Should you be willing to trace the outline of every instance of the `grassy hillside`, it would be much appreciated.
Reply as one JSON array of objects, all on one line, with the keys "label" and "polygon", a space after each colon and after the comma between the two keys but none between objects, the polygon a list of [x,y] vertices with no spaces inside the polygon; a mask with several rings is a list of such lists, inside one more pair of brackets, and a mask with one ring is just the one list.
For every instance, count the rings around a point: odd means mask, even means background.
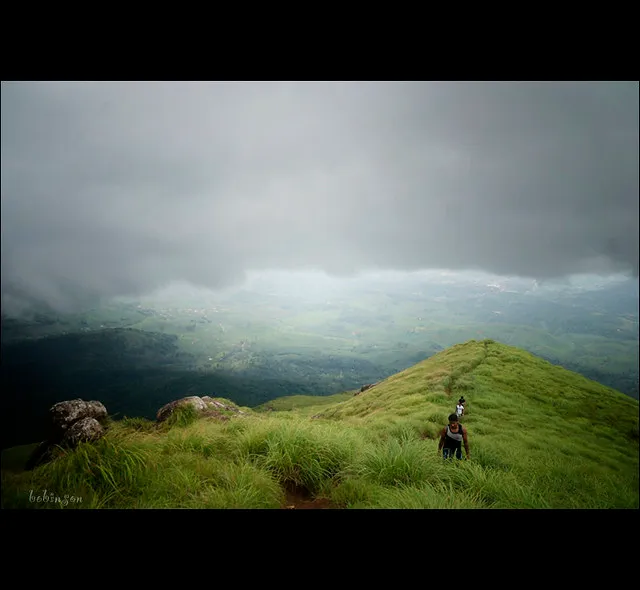
[{"label": "grassy hillside", "polygon": [[253,408],[256,412],[279,411],[290,411],[295,410],[299,413],[308,413],[309,409],[315,411],[320,407],[324,407],[349,400],[353,397],[355,391],[351,391],[327,396],[296,395],[280,397],[260,405]]},{"label": "grassy hillside", "polygon": [[[272,401],[274,412],[247,411],[247,415],[223,421],[199,419],[185,411],[171,424],[158,425],[140,418],[114,422],[106,437],[94,445],[82,445],[73,451],[62,451],[56,460],[31,472],[18,473],[4,469],[5,460],[11,464],[11,452],[3,456],[2,489],[3,507],[108,508],[178,507],[189,508],[254,508],[303,507],[304,503],[337,508],[638,508],[638,401],[516,348],[486,340],[458,344],[402,372],[355,396],[346,394],[314,400],[304,395]],[[471,461],[444,463],[437,451],[437,437],[462,392],[468,401],[468,412],[462,420],[469,433]],[[61,501],[37,502],[37,495],[46,490]]]}]

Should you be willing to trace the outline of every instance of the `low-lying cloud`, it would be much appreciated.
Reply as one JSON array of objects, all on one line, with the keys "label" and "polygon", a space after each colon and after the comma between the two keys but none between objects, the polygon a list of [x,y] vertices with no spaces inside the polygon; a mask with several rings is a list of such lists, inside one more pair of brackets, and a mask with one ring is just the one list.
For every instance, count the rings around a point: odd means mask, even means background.
[{"label": "low-lying cloud", "polygon": [[143,293],[176,280],[216,288],[242,280],[246,271],[269,269],[317,269],[344,276],[367,270],[468,269],[542,279],[591,272],[638,272],[638,82],[542,83],[511,82],[491,83],[379,82],[297,83],[133,82],[31,83],[2,83],[1,97],[2,191],[2,292],[5,311],[38,301],[55,306],[74,305],[86,298]]}]

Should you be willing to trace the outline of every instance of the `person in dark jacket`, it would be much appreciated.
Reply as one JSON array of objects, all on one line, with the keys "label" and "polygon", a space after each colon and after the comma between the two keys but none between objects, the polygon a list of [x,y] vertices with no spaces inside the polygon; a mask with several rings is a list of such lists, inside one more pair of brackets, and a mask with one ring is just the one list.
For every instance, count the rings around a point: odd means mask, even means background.
[{"label": "person in dark jacket", "polygon": [[444,459],[453,458],[454,454],[457,459],[462,459],[462,453],[461,448],[463,443],[466,454],[466,459],[470,459],[470,453],[467,432],[465,428],[460,424],[457,415],[454,413],[448,416],[449,424],[442,430],[438,447],[438,452],[442,451]]}]

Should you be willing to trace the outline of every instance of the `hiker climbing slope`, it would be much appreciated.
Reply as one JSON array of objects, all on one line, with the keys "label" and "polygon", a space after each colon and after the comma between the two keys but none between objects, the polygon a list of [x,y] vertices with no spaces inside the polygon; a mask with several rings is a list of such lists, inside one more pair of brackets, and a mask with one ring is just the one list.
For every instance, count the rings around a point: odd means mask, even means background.
[{"label": "hiker climbing slope", "polygon": [[442,450],[444,459],[453,458],[454,454],[457,459],[462,459],[462,454],[461,449],[463,442],[466,454],[466,459],[470,458],[469,444],[466,430],[459,422],[457,414],[453,413],[448,416],[449,424],[442,430],[438,447],[438,453]]}]

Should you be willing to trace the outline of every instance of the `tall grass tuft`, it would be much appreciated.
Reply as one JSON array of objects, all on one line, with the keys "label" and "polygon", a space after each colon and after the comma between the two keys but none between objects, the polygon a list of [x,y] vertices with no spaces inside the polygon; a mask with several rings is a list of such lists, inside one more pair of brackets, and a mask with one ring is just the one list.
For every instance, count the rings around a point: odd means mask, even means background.
[{"label": "tall grass tuft", "polygon": [[325,481],[335,477],[349,464],[358,445],[357,437],[350,435],[348,431],[331,424],[315,424],[298,420],[283,422],[272,419],[255,425],[241,434],[238,439],[236,454],[271,473],[276,480],[282,483],[293,483],[314,492],[319,491]]},{"label": "tall grass tuft", "polygon": [[369,502],[362,505],[363,508],[417,509],[462,509],[481,508],[482,504],[478,497],[474,495],[472,491],[455,491],[452,487],[441,483],[433,485],[425,484],[418,486],[399,485],[392,488],[384,488],[376,491]]},{"label": "tall grass tuft", "polygon": [[165,428],[180,427],[185,427],[194,423],[199,417],[198,411],[191,405],[186,404],[184,405],[175,407],[171,414],[164,422]]},{"label": "tall grass tuft", "polygon": [[157,424],[150,420],[144,418],[136,417],[126,417],[119,421],[120,426],[126,429],[133,430],[139,432],[152,432],[157,429]]},{"label": "tall grass tuft", "polygon": [[412,438],[406,438],[403,440],[391,439],[377,445],[365,449],[355,468],[357,475],[365,479],[381,485],[421,485],[434,471],[434,463],[427,458],[428,450],[424,444]]},{"label": "tall grass tuft", "polygon": [[[59,494],[71,494],[84,499],[75,508],[93,508],[112,507],[125,497],[144,487],[148,470],[148,457],[143,448],[136,445],[123,445],[105,438],[93,444],[83,443],[73,450],[60,449],[56,459],[31,471],[21,474],[7,486],[9,493],[14,493],[13,501],[19,506],[25,502],[19,498],[28,489],[42,490],[46,489]],[[55,507],[48,504],[36,507]]]}]

